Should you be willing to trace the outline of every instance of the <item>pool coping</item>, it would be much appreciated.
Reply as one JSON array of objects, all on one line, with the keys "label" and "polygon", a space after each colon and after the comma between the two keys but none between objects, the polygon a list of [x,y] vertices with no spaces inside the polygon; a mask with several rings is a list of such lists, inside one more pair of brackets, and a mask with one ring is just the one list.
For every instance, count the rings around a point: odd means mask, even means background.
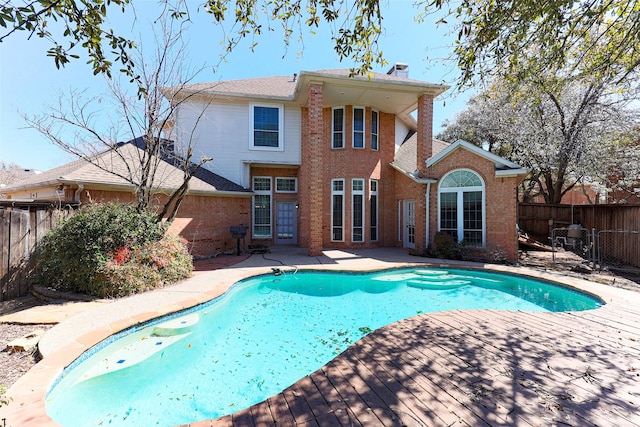
[{"label": "pool coping", "polygon": [[13,385],[6,394],[11,400],[10,405],[0,408],[0,419],[6,418],[8,425],[33,426],[58,426],[47,414],[45,406],[46,394],[63,369],[92,347],[113,334],[156,318],[184,310],[208,301],[221,295],[237,282],[252,276],[271,273],[274,267],[287,271],[296,267],[302,270],[331,270],[364,271],[413,266],[429,266],[441,268],[466,268],[522,275],[554,282],[598,296],[606,303],[607,310],[615,309],[617,304],[640,303],[640,293],[613,287],[551,272],[544,272],[524,267],[436,260],[411,256],[400,250],[325,251],[324,257],[308,257],[295,248],[265,257],[252,257],[232,267],[208,272],[202,272],[174,286],[118,300],[95,308],[66,320],[47,332],[41,343],[43,359]]}]

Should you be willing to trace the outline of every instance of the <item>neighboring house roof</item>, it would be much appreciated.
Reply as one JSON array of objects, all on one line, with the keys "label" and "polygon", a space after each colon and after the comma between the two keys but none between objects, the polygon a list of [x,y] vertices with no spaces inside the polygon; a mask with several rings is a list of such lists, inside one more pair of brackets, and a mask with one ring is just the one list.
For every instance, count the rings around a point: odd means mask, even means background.
[{"label": "neighboring house roof", "polygon": [[496,155],[477,146],[462,140],[458,140],[451,144],[443,150],[426,160],[426,166],[428,167],[434,165],[446,157],[457,149],[465,149],[485,159],[495,163],[496,171],[496,177],[503,177],[529,174],[530,170],[508,160]]},{"label": "neighboring house roof", "polygon": [[[79,184],[110,187],[123,189],[134,188],[130,181],[123,177],[130,177],[135,182],[139,180],[139,168],[140,160],[144,154],[144,140],[140,137],[125,143],[118,144],[117,148],[104,151],[96,155],[92,162],[82,159],[69,163],[23,180],[11,186],[4,188],[2,192],[8,192],[51,185],[64,184]],[[189,183],[189,194],[197,194],[218,195],[226,193],[252,193],[239,185],[206,169],[201,167],[191,179]],[[183,183],[183,171],[176,166],[177,162],[167,158],[162,158],[159,163],[153,187],[158,190],[175,190]]]}]

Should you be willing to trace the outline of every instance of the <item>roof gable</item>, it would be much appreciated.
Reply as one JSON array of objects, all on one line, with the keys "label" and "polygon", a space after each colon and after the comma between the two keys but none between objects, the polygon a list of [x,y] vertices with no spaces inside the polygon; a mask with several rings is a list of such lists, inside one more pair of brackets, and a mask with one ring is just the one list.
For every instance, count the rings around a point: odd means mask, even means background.
[{"label": "roof gable", "polygon": [[519,165],[483,149],[475,145],[469,143],[463,140],[458,140],[438,153],[426,160],[426,166],[429,167],[434,165],[458,149],[464,149],[469,151],[482,158],[494,163],[496,170],[496,176],[503,177],[509,176],[524,175],[529,173],[529,169],[524,168]]}]

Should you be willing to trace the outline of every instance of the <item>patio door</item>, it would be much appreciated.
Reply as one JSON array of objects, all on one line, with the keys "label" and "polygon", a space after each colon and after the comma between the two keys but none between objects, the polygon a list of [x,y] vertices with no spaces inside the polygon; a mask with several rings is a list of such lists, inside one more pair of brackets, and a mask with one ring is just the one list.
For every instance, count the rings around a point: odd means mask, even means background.
[{"label": "patio door", "polygon": [[403,228],[404,232],[403,243],[403,247],[410,248],[415,248],[415,200],[405,200],[403,208],[404,213],[403,218]]},{"label": "patio door", "polygon": [[276,202],[276,244],[297,244],[297,217],[296,202]]}]

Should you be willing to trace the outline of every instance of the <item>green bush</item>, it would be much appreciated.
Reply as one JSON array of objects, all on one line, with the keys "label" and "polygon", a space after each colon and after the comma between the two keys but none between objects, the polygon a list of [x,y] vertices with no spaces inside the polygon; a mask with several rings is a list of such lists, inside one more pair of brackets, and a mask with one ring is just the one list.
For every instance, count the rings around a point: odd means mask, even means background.
[{"label": "green bush", "polygon": [[435,248],[436,256],[446,259],[458,260],[462,259],[462,248],[455,240],[451,235],[443,231],[438,231],[434,237],[433,243]]},{"label": "green bush", "polygon": [[127,253],[117,256],[102,266],[96,278],[94,289],[101,297],[119,297],[167,285],[190,276],[193,268],[191,257],[187,250],[184,240],[172,236],[168,236],[159,241],[135,248]]},{"label": "green bush", "polygon": [[[37,267],[33,281],[60,290],[88,294],[101,297],[108,296],[120,296],[151,288],[161,283],[166,284],[186,276],[184,272],[188,269],[190,275],[192,265],[183,243],[171,238],[163,239],[167,225],[156,221],[156,213],[150,212],[137,213],[134,207],[111,202],[111,203],[89,205],[81,209],[68,219],[45,235],[38,247],[37,256]],[[152,262],[148,266],[162,272],[160,277],[151,277],[147,274],[137,273],[134,276],[145,277],[149,280],[142,287],[139,282],[123,286],[121,280],[105,280],[105,274],[120,274],[109,270],[109,265],[113,264],[134,270],[148,262],[154,256],[165,260],[168,265],[161,268]],[[123,289],[111,289],[108,283],[117,283]],[[178,259],[166,261],[168,256],[174,256]],[[135,264],[138,257],[141,264]]]}]

